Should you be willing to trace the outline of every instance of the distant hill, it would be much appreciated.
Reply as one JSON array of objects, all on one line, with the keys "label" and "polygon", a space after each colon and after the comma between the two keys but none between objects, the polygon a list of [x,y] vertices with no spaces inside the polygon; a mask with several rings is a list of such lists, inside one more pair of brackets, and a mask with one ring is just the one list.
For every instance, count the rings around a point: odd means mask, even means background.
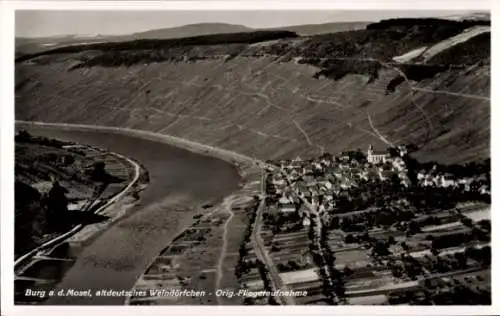
[{"label": "distant hill", "polygon": [[130,35],[130,39],[163,39],[189,37],[204,35],[218,34],[237,33],[268,30],[281,30],[294,32],[302,36],[306,36],[347,31],[363,29],[372,22],[363,22],[357,21],[355,22],[337,22],[317,24],[296,25],[274,28],[251,28],[241,25],[221,23],[203,23],[186,25],[178,27],[160,29],[156,29],[144,32],[135,33]]},{"label": "distant hill", "polygon": [[15,48],[18,55],[29,53],[34,53],[59,47],[73,45],[88,44],[100,42],[113,42],[130,41],[140,39],[168,39],[218,34],[239,33],[254,31],[255,30],[242,25],[238,25],[223,23],[200,23],[196,24],[191,24],[178,27],[168,28],[156,29],[135,33],[129,35],[111,36],[102,35],[94,36],[79,36],[67,35],[50,37],[36,38],[16,38]]},{"label": "distant hill", "polygon": [[302,36],[308,36],[324,34],[357,30],[363,29],[372,22],[355,21],[357,22],[338,22],[318,24],[311,24],[303,25],[289,26],[277,28],[279,30],[285,30],[294,32]]},{"label": "distant hill", "polygon": [[136,39],[165,39],[174,38],[191,37],[195,36],[216,34],[237,33],[254,31],[254,29],[241,25],[221,23],[199,23],[197,24],[191,24],[178,27],[155,29],[143,32],[134,33],[130,35],[131,38]]},{"label": "distant hill", "polygon": [[491,20],[491,16],[490,12],[475,12],[471,13],[462,15],[453,15],[442,17],[443,19],[456,20],[466,20],[485,21],[489,21]]},{"label": "distant hill", "polygon": [[35,38],[29,38],[15,37],[15,49],[16,57],[20,55],[40,52],[55,48],[66,46],[82,44],[88,44],[102,42],[113,41],[113,37],[106,37],[96,36],[92,37],[84,36],[81,37],[77,36],[73,36],[66,35],[62,36],[47,37]]}]

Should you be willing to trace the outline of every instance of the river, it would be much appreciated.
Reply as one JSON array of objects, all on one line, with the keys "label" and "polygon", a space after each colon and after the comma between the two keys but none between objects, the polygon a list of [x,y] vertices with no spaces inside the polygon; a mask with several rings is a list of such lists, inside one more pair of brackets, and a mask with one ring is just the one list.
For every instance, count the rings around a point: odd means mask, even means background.
[{"label": "river", "polygon": [[[212,203],[221,201],[223,197],[236,190],[241,179],[234,166],[224,161],[190,152],[167,144],[106,131],[88,131],[61,129],[53,127],[30,126],[24,129],[36,136],[43,136],[103,147],[140,162],[149,171],[150,181],[148,186],[141,194],[141,201],[128,211],[127,215],[112,224],[94,238],[89,244],[85,245],[72,266],[63,276],[55,289],[96,290],[130,290],[138,278],[168,242],[186,225],[191,224],[193,213],[188,211],[184,214],[173,209],[182,206],[198,206],[204,203]],[[72,297],[53,297],[47,300],[45,304],[98,305],[122,305],[126,297]]]}]

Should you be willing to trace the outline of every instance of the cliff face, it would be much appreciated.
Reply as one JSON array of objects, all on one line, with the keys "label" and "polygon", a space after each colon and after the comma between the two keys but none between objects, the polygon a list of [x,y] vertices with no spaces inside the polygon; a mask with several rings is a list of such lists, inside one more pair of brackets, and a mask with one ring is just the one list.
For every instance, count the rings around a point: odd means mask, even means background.
[{"label": "cliff face", "polygon": [[[429,47],[463,31],[443,32],[423,41],[406,36],[397,43],[389,39],[402,32],[398,26],[389,33],[376,28],[317,37],[284,39],[250,44],[191,45],[187,47],[149,48],[129,50],[121,48],[105,51],[90,46],[73,52],[53,53],[25,59],[16,63],[16,119],[39,121],[117,126],[147,130],[172,135],[265,159],[319,155],[323,150],[335,153],[346,149],[367,148],[370,143],[381,149],[392,144],[415,143],[420,147],[417,158],[448,163],[463,162],[489,157],[490,81],[489,50],[479,52],[469,47],[468,40],[453,47],[444,47],[442,54],[436,54],[439,64],[398,64],[391,59],[424,45]],[[443,57],[451,49],[461,54],[469,54],[468,58],[453,56],[458,62],[447,64]],[[489,43],[489,37],[480,40]]]}]

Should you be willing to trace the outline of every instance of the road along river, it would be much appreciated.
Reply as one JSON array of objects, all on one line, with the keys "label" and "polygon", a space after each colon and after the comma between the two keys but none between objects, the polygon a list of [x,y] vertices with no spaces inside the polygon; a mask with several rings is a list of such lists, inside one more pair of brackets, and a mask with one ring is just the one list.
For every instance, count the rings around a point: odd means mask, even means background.
[{"label": "road along river", "polygon": [[[167,144],[134,136],[124,135],[109,131],[60,128],[49,126],[26,126],[21,127],[34,135],[43,136],[102,147],[140,162],[149,172],[150,182],[148,186],[141,194],[140,202],[128,211],[127,215],[113,223],[84,246],[73,265],[64,275],[55,290],[68,289],[97,291],[102,290],[130,290],[135,282],[168,241],[173,238],[183,227],[192,223],[193,212],[187,209],[207,203],[219,202],[226,196],[237,189],[241,179],[235,167],[224,161],[190,152]],[[65,296],[55,296],[48,299],[45,304],[98,305],[123,305],[126,297],[98,296],[93,297]]]}]

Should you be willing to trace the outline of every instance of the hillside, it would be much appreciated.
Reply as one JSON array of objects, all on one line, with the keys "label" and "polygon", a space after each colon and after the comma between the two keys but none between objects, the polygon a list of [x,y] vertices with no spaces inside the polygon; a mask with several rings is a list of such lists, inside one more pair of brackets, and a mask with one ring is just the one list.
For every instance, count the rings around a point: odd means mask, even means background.
[{"label": "hillside", "polygon": [[[164,133],[266,159],[319,155],[322,151],[339,152],[346,149],[368,148],[369,143],[380,149],[394,144],[414,143],[421,149],[414,155],[421,160],[435,160],[447,163],[463,162],[489,157],[490,85],[489,31],[440,51],[425,63],[398,63],[392,59],[422,47],[432,47],[477,25],[490,25],[484,21],[454,21],[434,19],[399,19],[370,24],[367,29],[298,38],[294,33],[266,32],[231,34],[171,40],[148,40],[119,43],[82,45],[59,49],[18,59],[16,66],[16,119],[25,120],[120,126]],[[480,42],[483,50],[470,49],[470,44]]]},{"label": "hillside", "polygon": [[65,144],[58,141],[41,138],[34,138],[24,132],[16,136],[15,143],[15,229],[16,236],[15,255],[17,256],[32,249],[66,228],[69,223],[69,219],[65,217],[66,212],[57,212],[49,207],[50,203],[47,196],[54,186],[53,181],[55,180],[61,183],[66,201],[77,205],[93,196],[98,184],[93,182],[88,172],[95,161],[78,152],[68,150],[64,148]]},{"label": "hillside", "polygon": [[78,224],[84,225],[99,222],[108,218],[93,213],[96,207],[124,188],[129,182],[132,172],[131,166],[113,154],[97,148],[32,135],[21,129],[15,137],[15,231],[16,235],[15,252],[16,257],[63,233]]}]

